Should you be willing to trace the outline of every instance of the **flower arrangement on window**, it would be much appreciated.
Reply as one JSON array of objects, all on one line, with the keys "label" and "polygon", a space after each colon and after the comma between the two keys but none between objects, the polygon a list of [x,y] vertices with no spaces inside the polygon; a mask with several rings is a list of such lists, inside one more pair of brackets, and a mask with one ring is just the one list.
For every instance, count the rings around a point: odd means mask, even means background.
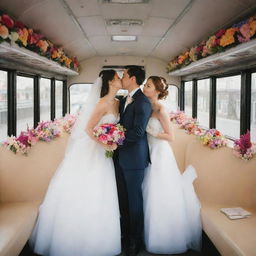
[{"label": "flower arrangement on window", "polygon": [[249,160],[253,158],[253,157],[256,153],[256,144],[251,142],[250,132],[248,130],[247,133],[243,135],[240,136],[240,139],[236,140],[234,144],[234,149],[233,151],[236,156],[244,160]]},{"label": "flower arrangement on window", "polygon": [[76,57],[69,58],[62,48],[55,45],[48,39],[43,35],[35,31],[31,28],[26,27],[22,22],[14,20],[7,14],[0,11],[0,43],[4,42],[8,42],[11,44],[15,43],[22,47],[26,48],[48,58],[49,59],[57,62],[62,65],[75,70],[78,71],[79,67],[79,63]]},{"label": "flower arrangement on window", "polygon": [[170,120],[174,122],[179,125],[179,128],[184,129],[186,129],[185,130],[187,134],[191,134],[198,135],[202,133],[203,131],[198,125],[197,119],[191,118],[186,116],[186,115],[183,111],[179,111],[177,112],[171,112],[170,115]]},{"label": "flower arrangement on window", "polygon": [[61,136],[62,131],[70,133],[74,124],[76,120],[76,116],[70,114],[66,114],[65,117],[51,121],[41,121],[35,129],[27,129],[27,131],[22,131],[18,137],[12,136],[7,138],[1,145],[15,153],[19,153],[27,155],[31,147],[37,143],[38,141],[42,141],[49,142],[56,138]]},{"label": "flower arrangement on window", "polygon": [[226,138],[220,133],[221,132],[215,129],[210,129],[208,130],[207,130],[203,133],[199,135],[198,136],[198,137],[202,143],[212,149],[216,149],[221,147],[226,146],[227,142]]},{"label": "flower arrangement on window", "polygon": [[231,27],[226,29],[222,29],[217,32],[206,40],[202,41],[202,42],[181,54],[169,62],[167,68],[168,72],[170,72],[188,65],[193,62],[205,57],[218,53],[237,45],[248,41],[256,38],[256,15],[253,16],[237,24],[235,24]]}]

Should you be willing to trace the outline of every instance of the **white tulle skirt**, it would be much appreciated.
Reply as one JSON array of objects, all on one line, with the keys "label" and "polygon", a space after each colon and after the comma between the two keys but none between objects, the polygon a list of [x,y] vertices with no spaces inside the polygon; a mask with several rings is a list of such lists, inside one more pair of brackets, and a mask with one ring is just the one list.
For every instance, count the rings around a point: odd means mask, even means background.
[{"label": "white tulle skirt", "polygon": [[157,139],[149,135],[148,137],[149,143],[151,160],[152,164],[146,169],[143,185],[144,211],[144,235],[146,248],[149,252],[161,254],[171,254],[182,253],[190,249],[200,250],[201,246],[201,235],[202,229],[200,213],[200,203],[197,197],[192,183],[196,177],[195,169],[190,165],[181,176],[171,147],[167,141]]},{"label": "white tulle skirt", "polygon": [[38,219],[30,240],[31,245],[37,254],[51,256],[111,256],[119,254],[121,250],[120,233],[120,219],[117,192],[114,169],[112,159],[104,157],[104,149],[100,147],[97,143],[87,138],[75,142],[59,167],[51,181],[43,203],[40,207]]}]

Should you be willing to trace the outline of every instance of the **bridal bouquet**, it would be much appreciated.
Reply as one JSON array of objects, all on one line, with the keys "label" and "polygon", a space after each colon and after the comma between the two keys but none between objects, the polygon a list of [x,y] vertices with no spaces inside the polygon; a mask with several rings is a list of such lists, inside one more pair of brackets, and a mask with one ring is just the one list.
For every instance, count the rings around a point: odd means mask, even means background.
[{"label": "bridal bouquet", "polygon": [[[125,138],[125,131],[124,127],[119,124],[116,124],[106,123],[94,128],[94,136],[101,142],[108,145],[111,145],[115,143],[118,145],[122,145]],[[106,154],[105,152],[106,157],[113,157],[113,151],[106,151]]]}]

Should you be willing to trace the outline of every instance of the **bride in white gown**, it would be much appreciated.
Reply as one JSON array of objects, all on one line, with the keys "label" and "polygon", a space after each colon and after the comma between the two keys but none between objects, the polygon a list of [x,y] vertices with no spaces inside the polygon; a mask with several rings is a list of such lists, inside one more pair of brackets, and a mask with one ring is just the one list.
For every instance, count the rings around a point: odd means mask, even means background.
[{"label": "bride in white gown", "polygon": [[118,123],[118,102],[115,98],[116,93],[121,87],[121,82],[117,74],[112,70],[100,72],[101,77],[96,80],[93,86],[87,102],[84,106],[72,131],[66,151],[64,159],[60,165],[51,181],[43,203],[40,207],[39,214],[36,225],[31,236],[30,243],[35,253],[42,255],[53,256],[111,256],[119,254],[121,250],[119,212],[117,192],[113,162],[111,158],[106,158],[104,154],[105,150],[114,150],[117,145],[111,146],[102,144],[93,137],[93,128],[103,123]]},{"label": "bride in white gown", "polygon": [[157,101],[168,95],[168,87],[164,78],[153,76],[148,79],[143,91],[145,95],[149,98],[152,104],[153,112],[147,127],[149,148],[150,150],[151,165],[146,169],[143,184],[144,216],[144,236],[146,248],[149,252],[161,254],[171,254],[182,253],[190,249],[200,250],[201,244],[201,236],[202,228],[200,214],[200,203],[194,191],[193,182],[196,177],[195,169],[190,165],[185,172],[181,175],[179,170],[171,147],[169,143],[173,138],[173,134],[169,117],[164,107]]}]

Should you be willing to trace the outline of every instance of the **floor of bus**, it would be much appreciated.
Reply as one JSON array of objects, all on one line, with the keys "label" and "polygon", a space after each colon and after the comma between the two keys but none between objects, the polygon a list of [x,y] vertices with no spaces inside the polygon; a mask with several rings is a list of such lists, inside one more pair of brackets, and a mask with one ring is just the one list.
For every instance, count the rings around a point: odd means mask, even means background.
[{"label": "floor of bus", "polygon": [[[205,233],[203,231],[202,248],[201,252],[189,251],[185,253],[181,254],[172,254],[172,256],[221,256],[215,247]],[[20,256],[39,256],[41,255],[34,254],[28,245],[27,243],[19,255]],[[157,256],[157,254],[152,254],[145,251],[141,251],[138,255],[139,256]],[[118,256],[124,256],[125,254],[123,253]],[[163,256],[165,255],[160,255]]]}]

